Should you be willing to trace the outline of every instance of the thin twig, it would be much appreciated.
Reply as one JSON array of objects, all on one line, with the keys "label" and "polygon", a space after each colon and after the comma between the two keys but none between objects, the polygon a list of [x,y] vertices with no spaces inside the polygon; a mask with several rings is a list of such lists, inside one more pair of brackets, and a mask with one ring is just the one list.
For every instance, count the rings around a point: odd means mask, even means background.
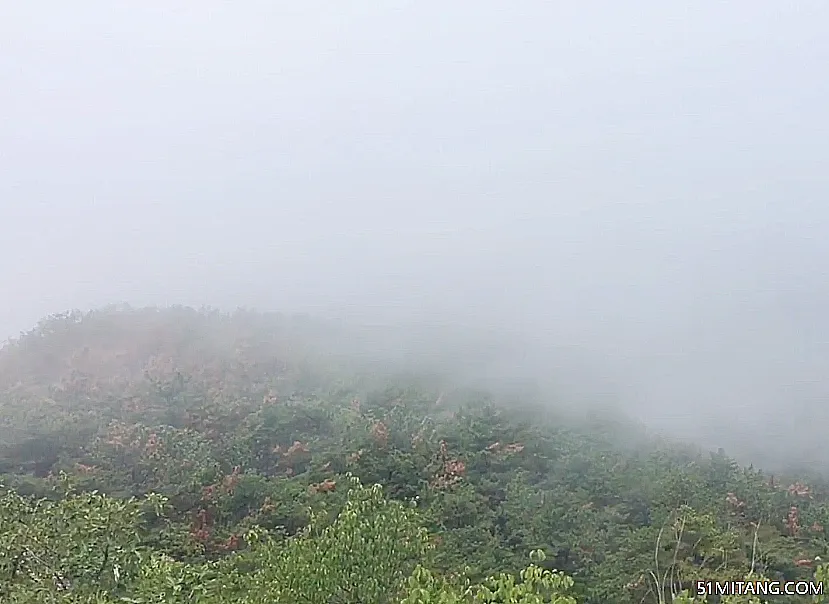
[{"label": "thin twig", "polygon": [[758,533],[762,520],[760,519],[755,526],[753,541],[752,554],[750,571],[748,576],[751,577],[753,574],[755,569],[756,557],[758,541]]}]

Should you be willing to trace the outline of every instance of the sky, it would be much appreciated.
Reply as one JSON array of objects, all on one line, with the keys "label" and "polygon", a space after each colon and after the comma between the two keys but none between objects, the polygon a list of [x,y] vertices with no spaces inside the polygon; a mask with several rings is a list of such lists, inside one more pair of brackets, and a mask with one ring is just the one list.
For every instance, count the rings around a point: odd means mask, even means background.
[{"label": "sky", "polygon": [[[825,264],[829,254],[829,116],[828,4],[819,0],[712,3],[637,1],[623,3],[527,2],[278,2],[120,3],[91,0],[81,3],[4,3],[0,12],[0,264],[0,338],[28,329],[46,314],[113,303],[237,306],[351,315],[388,321],[435,321],[510,331],[538,349],[555,348],[588,360],[594,376],[654,424],[721,435],[739,429],[750,442],[783,438],[781,412],[805,408],[807,418],[829,403],[829,283]],[[550,371],[540,359],[531,370]]]}]

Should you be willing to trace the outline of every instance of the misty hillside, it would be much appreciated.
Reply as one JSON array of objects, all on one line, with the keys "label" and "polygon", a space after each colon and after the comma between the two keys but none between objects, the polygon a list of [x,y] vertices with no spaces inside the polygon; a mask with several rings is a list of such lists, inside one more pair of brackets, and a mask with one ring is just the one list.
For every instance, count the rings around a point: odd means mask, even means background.
[{"label": "misty hillside", "polygon": [[[826,576],[819,559],[829,555],[829,484],[794,476],[776,476],[738,465],[723,452],[712,454],[659,438],[609,410],[564,400],[518,380],[492,390],[472,382],[474,372],[504,364],[498,336],[457,332],[444,336],[444,351],[427,353],[427,328],[402,335],[380,325],[364,326],[303,316],[174,308],[132,308],[124,306],[52,316],[0,350],[0,602],[204,602],[349,602],[534,602],[587,603],[694,602],[693,581],[755,577],[792,581]],[[822,601],[780,595],[771,602]],[[502,591],[501,599],[487,599],[487,589]]]},{"label": "misty hillside", "polygon": [[424,2],[89,2],[0,2],[0,292],[0,604],[478,604],[697,604],[826,601],[818,595],[700,596],[694,580],[829,579],[829,312],[829,77],[829,3],[824,0],[728,2]]}]

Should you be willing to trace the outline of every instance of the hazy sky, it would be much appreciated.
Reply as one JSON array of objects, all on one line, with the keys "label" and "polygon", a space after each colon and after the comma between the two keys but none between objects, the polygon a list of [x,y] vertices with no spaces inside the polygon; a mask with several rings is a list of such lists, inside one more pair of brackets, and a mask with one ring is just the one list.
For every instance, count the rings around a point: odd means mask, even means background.
[{"label": "hazy sky", "polygon": [[0,273],[2,334],[14,334],[51,312],[112,302],[212,304],[319,310],[346,307],[370,316],[438,316],[519,330],[542,342],[581,347],[620,377],[645,407],[671,402],[670,411],[786,405],[799,396],[829,403],[829,289],[825,264],[829,254],[829,75],[829,2],[815,1],[661,2],[263,2],[4,2],[0,8]]}]

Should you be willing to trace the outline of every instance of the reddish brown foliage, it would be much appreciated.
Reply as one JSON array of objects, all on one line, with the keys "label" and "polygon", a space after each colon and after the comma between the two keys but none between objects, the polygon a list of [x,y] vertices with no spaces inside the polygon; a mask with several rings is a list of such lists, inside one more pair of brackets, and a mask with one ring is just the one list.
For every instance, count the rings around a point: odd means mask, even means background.
[{"label": "reddish brown foliage", "polygon": [[522,452],[526,445],[519,443],[514,443],[503,445],[498,441],[490,445],[486,448],[488,452],[497,453],[502,453],[508,455],[517,453]]},{"label": "reddish brown foliage", "polygon": [[791,495],[799,497],[811,497],[811,492],[810,488],[806,485],[800,482],[796,482],[788,487],[787,492]]},{"label": "reddish brown foliage", "polygon": [[378,446],[382,447],[386,447],[388,443],[389,436],[389,432],[388,428],[385,423],[378,421],[373,425],[371,430],[371,434]]},{"label": "reddish brown foliage", "polygon": [[449,457],[448,448],[445,441],[441,441],[438,456],[440,465],[431,483],[433,487],[441,489],[446,488],[461,481],[466,469],[465,463],[463,461]]},{"label": "reddish brown foliage", "polygon": [[797,506],[792,506],[790,509],[786,519],[784,519],[784,523],[790,535],[795,536],[799,533],[800,529],[799,518],[799,512]]},{"label": "reddish brown foliage", "polygon": [[313,484],[309,487],[309,491],[313,493],[322,493],[333,492],[336,488],[336,481],[330,479],[326,479],[319,483]]}]

